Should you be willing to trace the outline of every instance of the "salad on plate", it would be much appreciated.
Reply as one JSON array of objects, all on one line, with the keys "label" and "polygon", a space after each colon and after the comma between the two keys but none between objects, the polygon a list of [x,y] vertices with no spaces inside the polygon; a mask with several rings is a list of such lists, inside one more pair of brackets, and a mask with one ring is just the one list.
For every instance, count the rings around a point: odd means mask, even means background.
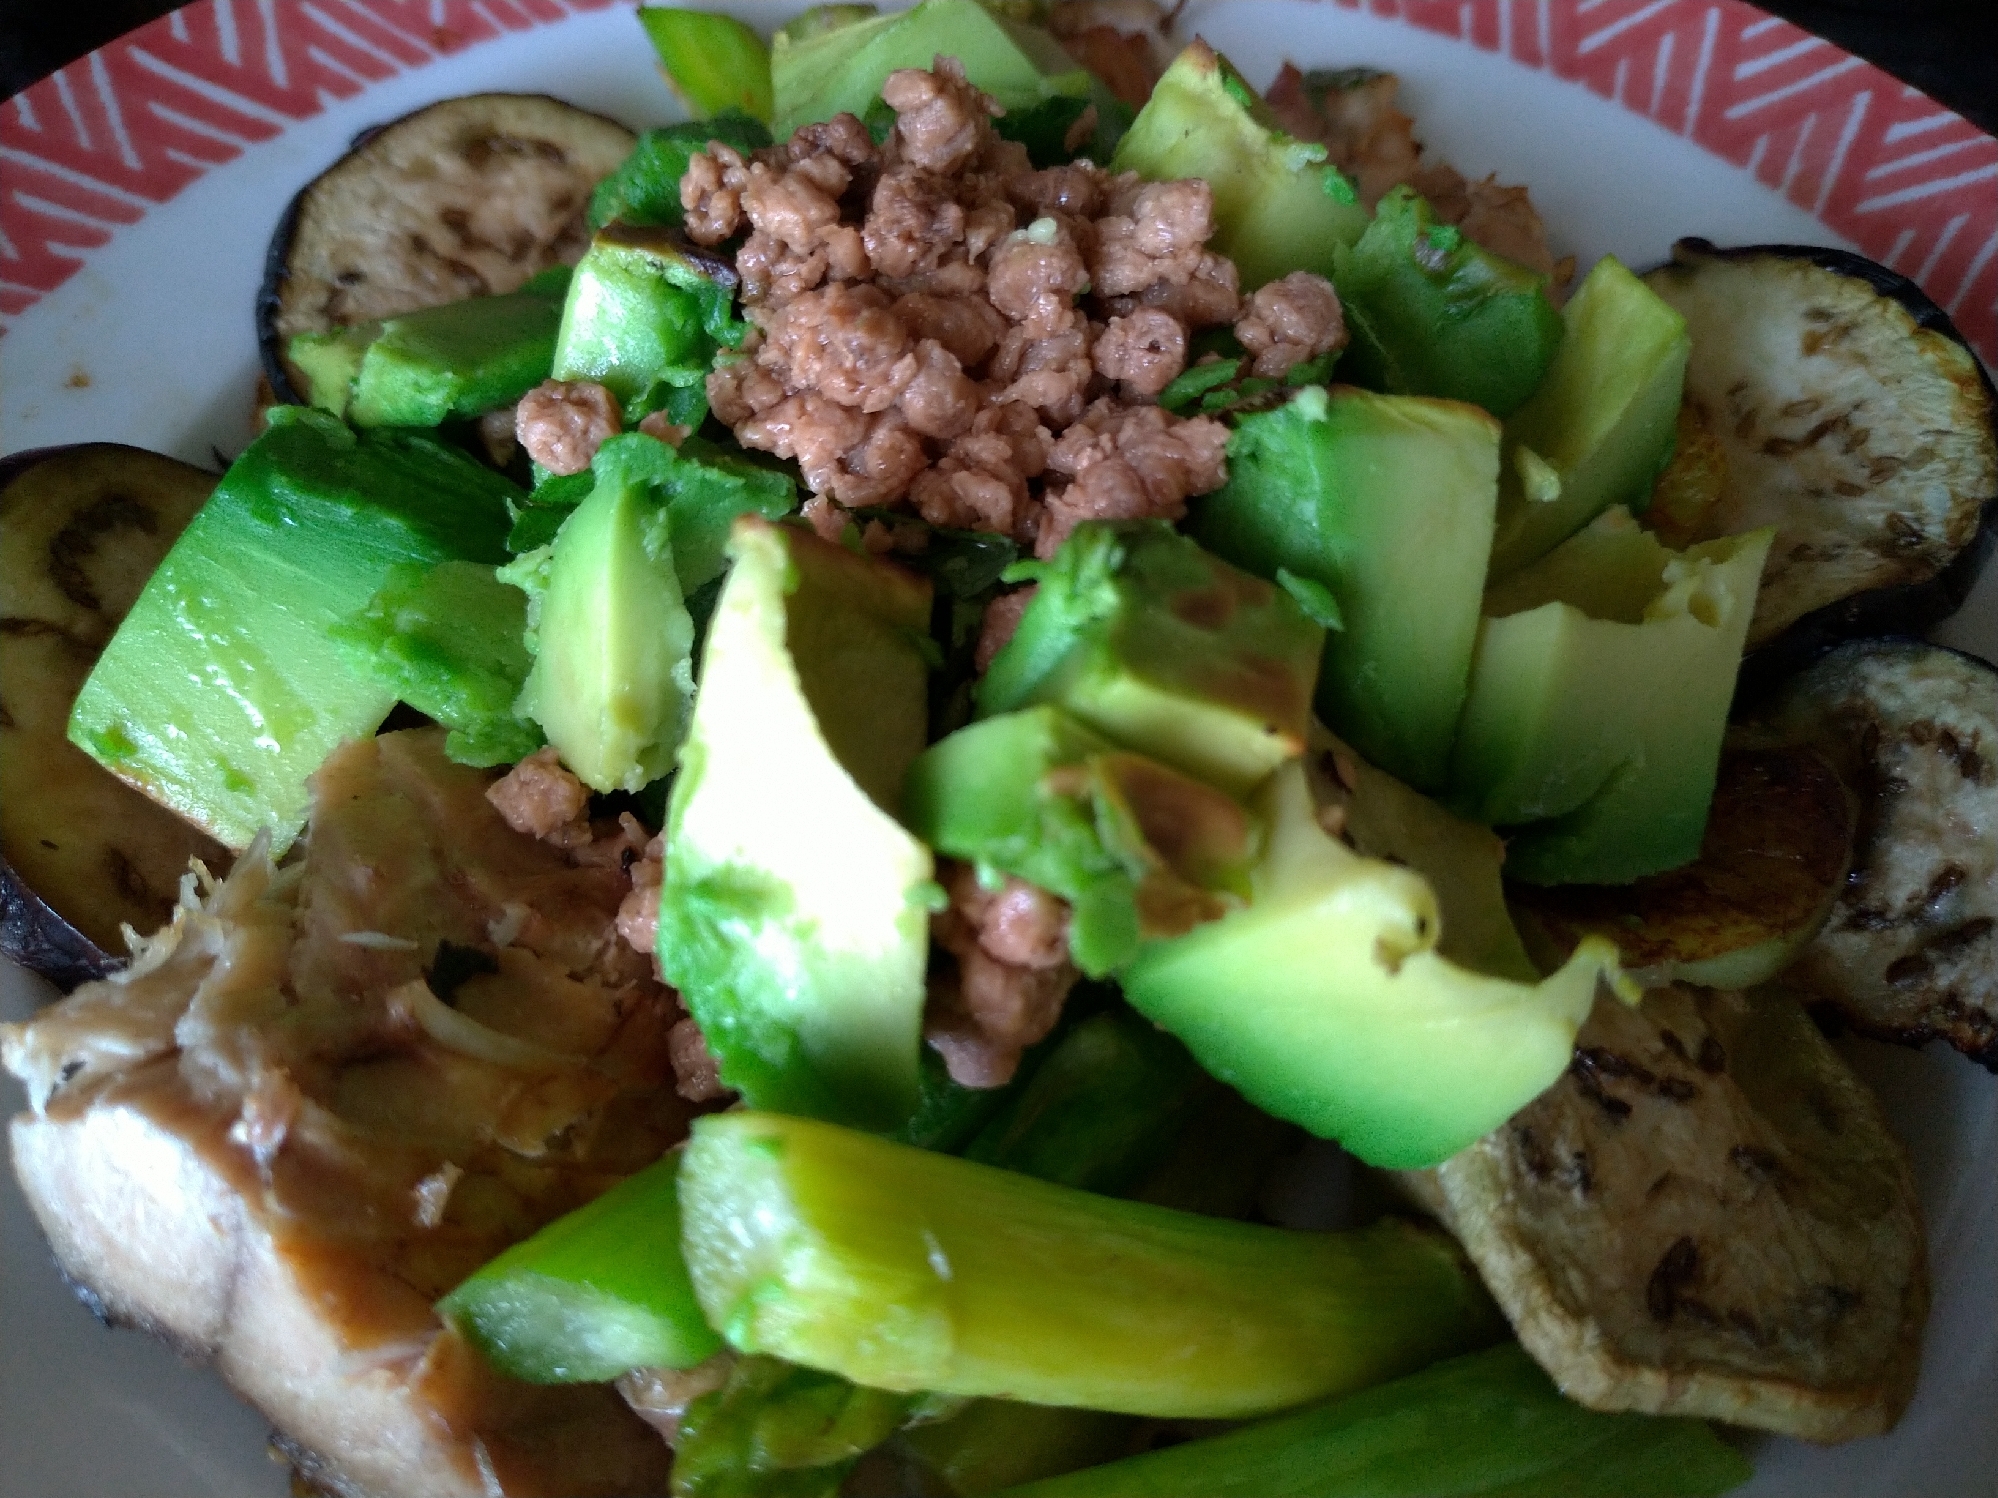
[{"label": "salad on plate", "polygon": [[1906,279],[1843,250],[1682,240],[1656,268],[1557,258],[1526,188],[1469,179],[1421,149],[1391,73],[1287,65],[1265,92],[1150,5],[820,5],[765,39],[723,14],[647,6],[636,17],[694,120],[640,132],[541,94],[448,98],[366,134],[285,210],[258,297],[261,432],[220,476],[108,441],[5,460],[0,942],[70,995],[0,1036],[30,1106],[10,1128],[14,1168],[60,1267],[97,1310],[213,1363],[268,1419],[301,1484],[335,1494],[1708,1494],[1748,1478],[1738,1430],[1837,1442],[1889,1430],[1914,1395],[1931,1284],[1909,1156],[1826,1027],[1998,1059],[1998,680],[1988,663],[1912,637],[1960,605],[1982,559],[1998,468],[1992,385],[1945,315]]}]

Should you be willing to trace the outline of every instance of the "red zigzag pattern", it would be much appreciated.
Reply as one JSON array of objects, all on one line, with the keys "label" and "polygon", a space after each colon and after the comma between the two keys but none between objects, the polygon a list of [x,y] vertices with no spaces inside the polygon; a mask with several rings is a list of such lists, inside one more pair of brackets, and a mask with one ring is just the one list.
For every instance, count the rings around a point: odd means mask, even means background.
[{"label": "red zigzag pattern", "polygon": [[[1438,32],[1586,86],[1746,169],[1881,261],[1913,277],[1954,316],[1989,364],[1998,365],[1998,141],[1857,58],[1739,0],[1334,0],[1337,4]],[[87,252],[210,169],[372,83],[482,41],[616,3],[612,0],[200,0],[108,46],[0,105],[0,318],[17,315],[76,272]]]},{"label": "red zigzag pattern", "polygon": [[1734,0],[1338,0],[1341,5],[1441,33],[1584,85],[1740,166],[1887,265],[1912,277],[1952,315],[1989,366],[1998,367],[1998,141],[1887,74],[1795,26]]},{"label": "red zigzag pattern", "polygon": [[161,18],[39,82],[0,106],[0,316],[15,316],[74,274],[86,253],[215,166],[376,82],[486,40],[610,5],[615,0],[203,0]]}]

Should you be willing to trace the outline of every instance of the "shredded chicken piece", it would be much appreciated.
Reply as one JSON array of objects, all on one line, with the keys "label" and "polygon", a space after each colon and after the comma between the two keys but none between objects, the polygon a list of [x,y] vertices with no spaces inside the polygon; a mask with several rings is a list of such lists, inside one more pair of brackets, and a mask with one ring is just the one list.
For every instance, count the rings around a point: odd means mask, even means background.
[{"label": "shredded chicken piece", "polygon": [[524,395],[515,408],[515,434],[531,459],[554,474],[567,475],[587,470],[602,443],[623,430],[619,403],[603,385],[590,381],[563,381],[550,379]]}]

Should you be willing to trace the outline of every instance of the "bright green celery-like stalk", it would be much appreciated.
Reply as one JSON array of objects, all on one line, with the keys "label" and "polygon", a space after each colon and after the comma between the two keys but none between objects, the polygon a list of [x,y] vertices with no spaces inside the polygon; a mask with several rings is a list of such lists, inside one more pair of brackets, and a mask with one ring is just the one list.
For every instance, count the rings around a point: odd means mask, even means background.
[{"label": "bright green celery-like stalk", "polygon": [[1496,1339],[1505,1325],[1454,1248],[1438,1236],[1396,1221],[1342,1234],[1310,1234],[1215,1220],[1092,1195],[801,1118],[741,1111],[697,1120],[682,1175],[683,1252],[708,1320],[740,1351],[771,1354],[888,1390],[1009,1398],[1163,1417],[1246,1418],[1364,1386]]},{"label": "bright green celery-like stalk", "polygon": [[1524,1351],[1513,1344],[1442,1363],[1407,1378],[1239,1430],[1008,1490],[1003,1498],[1155,1498],[1162,1494],[1200,1494],[1210,1498],[1683,1498],[1702,1498],[1732,1489],[1752,1475],[1749,1462],[1697,1420],[1594,1412],[1564,1398]]},{"label": "bright green celery-like stalk", "polygon": [[438,1310],[499,1370],[523,1381],[541,1384],[611,1380],[638,1366],[690,1368],[720,1350],[721,1343],[702,1316],[677,1246],[681,1221],[677,1187],[681,1157],[676,1151],[486,1264],[439,1303]]}]

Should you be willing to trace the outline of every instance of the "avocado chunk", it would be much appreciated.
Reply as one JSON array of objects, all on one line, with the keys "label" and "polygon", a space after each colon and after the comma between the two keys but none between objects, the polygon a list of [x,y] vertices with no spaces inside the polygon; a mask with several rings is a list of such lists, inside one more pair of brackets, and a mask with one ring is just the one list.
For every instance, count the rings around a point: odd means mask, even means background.
[{"label": "avocado chunk", "polygon": [[670,86],[698,120],[731,110],[768,122],[772,112],[772,86],[769,49],[758,34],[740,19],[706,10],[649,5],[639,7],[638,16],[656,52]]},{"label": "avocado chunk", "polygon": [[657,950],[663,973],[680,990],[720,1067],[721,1078],[751,1105],[891,1130],[915,1107],[930,912],[939,897],[930,851],[896,821],[906,770],[924,748],[930,587],[920,578],[796,531],[744,516],[732,532],[733,563],[710,625],[691,727],[670,801]]},{"label": "avocado chunk", "polygon": [[325,413],[305,407],[276,407],[265,432],[242,453],[155,572],[77,696],[69,738],[110,770],[238,851],[268,827],[275,853],[290,845],[308,810],[307,779],[341,741],[373,732],[396,701],[396,690],[351,669],[334,627],[362,613],[400,563],[503,562],[513,485],[458,450],[402,428],[356,433]]},{"label": "avocado chunk", "polygon": [[1322,830],[1301,763],[1279,771],[1258,799],[1272,833],[1247,906],[1175,939],[1150,944],[1121,979],[1131,1006],[1183,1041],[1205,1068],[1262,1109],[1340,1143],[1370,1165],[1403,1170],[1435,1164],[1490,1131],[1559,1077],[1568,1065],[1575,1034],[1594,1003],[1598,979],[1617,974],[1615,948],[1600,938],[1587,938],[1559,971],[1538,983],[1477,974],[1438,953],[1443,915],[1434,888],[1414,869],[1361,855]]},{"label": "avocado chunk", "polygon": [[711,118],[646,130],[621,164],[592,191],[585,222],[593,234],[615,220],[633,226],[679,228],[685,221],[678,188],[692,155],[705,151],[711,141],[719,140],[745,155],[771,144],[770,132],[762,122],[738,111],[724,110]]},{"label": "avocado chunk", "polygon": [[845,112],[864,117],[890,73],[904,68],[929,69],[939,53],[959,58],[970,82],[1008,110],[1028,109],[1053,96],[1087,97],[1092,93],[1090,76],[1040,28],[1010,22],[974,0],[925,0],[909,10],[809,31],[777,33],[771,59],[774,105],[773,133],[781,140],[800,127]]},{"label": "avocado chunk", "polygon": [[661,409],[679,426],[698,427],[706,412],[705,381],[718,349],[739,346],[747,328],[732,312],[736,275],[729,259],[693,247],[673,229],[613,223],[599,230],[575,270],[563,310],[553,360],[553,378],[603,384],[621,404],[627,426]]},{"label": "avocado chunk", "polygon": [[1530,883],[1622,883],[1686,863],[1698,855],[1743,644],[1772,531],[1764,530],[1671,552],[1617,508],[1490,592],[1452,765],[1452,805],[1465,815],[1511,831],[1505,872]]},{"label": "avocado chunk", "polygon": [[782,515],[796,503],[790,480],[700,444],[684,453],[641,433],[609,438],[593,458],[586,497],[562,519],[551,543],[521,556],[500,574],[528,593],[528,647],[534,660],[513,710],[538,723],[567,766],[596,791],[637,790],[670,772],[691,701],[695,626],[685,600],[722,573],[729,528],[741,514]]},{"label": "avocado chunk", "polygon": [[570,270],[555,266],[515,292],[442,304],[381,321],[327,332],[295,335],[285,354],[305,378],[309,403],[360,426],[436,426],[452,418],[471,418],[509,404],[550,375]]},{"label": "avocado chunk", "polygon": [[1355,245],[1340,251],[1334,278],[1352,340],[1341,364],[1342,376],[1383,391],[1469,401],[1504,419],[1538,388],[1562,339],[1563,321],[1545,293],[1546,277],[1484,250],[1453,226],[1436,221],[1429,204],[1410,187],[1394,187],[1378,204],[1374,219]]},{"label": "avocado chunk", "polygon": [[1193,503],[1190,531],[1203,545],[1252,572],[1291,585],[1296,578],[1325,590],[1333,607],[1316,694],[1319,715],[1372,762],[1421,789],[1437,790],[1447,782],[1450,748],[1470,675],[1498,494],[1499,426],[1484,410],[1461,402],[1374,394],[1348,387],[1307,387],[1277,409],[1243,417],[1229,441],[1227,485]]},{"label": "avocado chunk", "polygon": [[1109,739],[1239,796],[1303,749],[1323,632],[1284,591],[1213,556],[1162,520],[1080,524],[1052,560],[1009,568],[1008,579],[1033,578],[1039,586],[1011,641],[994,659],[976,694],[979,715],[991,716],[1050,701]]},{"label": "avocado chunk", "polygon": [[1016,876],[1062,897],[1071,904],[1070,947],[1077,966],[1092,977],[1106,976],[1130,960],[1143,939],[1179,933],[1222,914],[1247,893],[1247,870],[1259,847],[1258,828],[1241,804],[1216,789],[1140,755],[1122,751],[1057,708],[1047,705],[983,720],[949,735],[914,762],[907,785],[907,815],[910,828],[941,853]]},{"label": "avocado chunk", "polygon": [[394,691],[395,697],[448,728],[445,753],[457,763],[486,766],[515,762],[540,747],[544,739],[534,725],[514,715],[513,707],[533,662],[525,643],[528,596],[519,588],[500,580],[492,566],[450,559],[430,567],[409,563],[394,568],[363,611],[332,629],[333,639],[346,649],[350,668]]},{"label": "avocado chunk", "polygon": [[1328,160],[1326,146],[1289,137],[1231,63],[1197,38],[1174,59],[1118,145],[1111,170],[1134,171],[1150,181],[1200,177],[1212,186],[1216,231],[1209,248],[1235,261],[1245,292],[1300,269],[1331,276],[1337,249],[1360,241],[1369,221],[1352,184]]},{"label": "avocado chunk", "polygon": [[1690,343],[1685,318],[1612,257],[1601,259],[1562,311],[1563,337],[1540,386],[1506,423],[1507,454],[1490,572],[1500,578],[1537,559],[1611,506],[1641,510],[1673,450]]}]

